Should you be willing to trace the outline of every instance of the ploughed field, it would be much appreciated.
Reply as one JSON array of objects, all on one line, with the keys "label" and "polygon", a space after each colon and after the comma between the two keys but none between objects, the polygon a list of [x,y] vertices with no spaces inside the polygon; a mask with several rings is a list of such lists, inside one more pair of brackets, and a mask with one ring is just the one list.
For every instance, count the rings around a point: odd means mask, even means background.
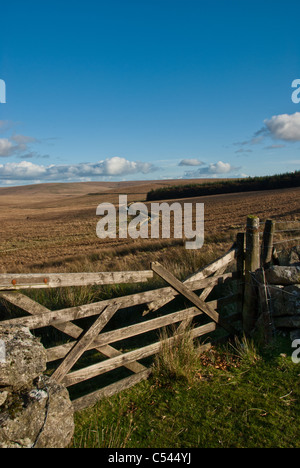
[{"label": "ploughed field", "polygon": [[[127,248],[132,252],[148,250],[158,242],[156,240],[108,239],[99,239],[96,234],[96,228],[99,217],[95,216],[98,204],[107,202],[117,204],[120,194],[128,195],[128,202],[145,201],[147,192],[154,188],[182,183],[187,184],[186,180],[168,180],[166,181],[103,182],[68,183],[64,184],[45,184],[20,187],[0,188],[0,240],[1,272],[27,272],[42,269],[57,271],[73,259],[80,259],[110,252],[110,268],[114,268],[114,251],[116,260],[116,270],[118,270],[118,252]],[[174,200],[170,200],[170,204],[178,201],[182,203],[204,203],[205,211],[205,236],[209,238],[214,235],[227,237],[228,231],[244,230],[247,215],[251,214],[259,216],[263,220],[270,218],[277,220],[288,220],[299,219],[300,209],[300,188],[293,188],[258,192],[249,192]],[[192,180],[188,183],[200,183],[202,180]],[[103,263],[103,270],[107,267]],[[150,202],[146,205],[150,208]]]}]

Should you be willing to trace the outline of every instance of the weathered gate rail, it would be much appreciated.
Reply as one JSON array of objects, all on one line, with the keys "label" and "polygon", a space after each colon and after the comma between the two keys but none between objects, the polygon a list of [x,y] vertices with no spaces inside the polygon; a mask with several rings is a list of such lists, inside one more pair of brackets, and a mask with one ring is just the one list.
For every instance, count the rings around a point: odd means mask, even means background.
[{"label": "weathered gate rail", "polygon": [[[241,291],[219,299],[207,302],[206,300],[215,287],[226,280],[235,279],[241,280],[243,275],[243,251],[235,244],[227,253],[216,261],[198,271],[182,282],[177,279],[159,263],[151,263],[151,270],[136,272],[55,274],[0,274],[0,298],[30,315],[1,321],[2,325],[22,325],[34,330],[46,327],[53,327],[66,335],[66,343],[47,349],[48,363],[59,362],[50,378],[69,387],[122,367],[128,368],[132,375],[86,395],[76,398],[73,402],[76,411],[91,405],[104,396],[108,396],[130,387],[140,381],[148,378],[152,370],[137,362],[159,352],[165,342],[172,344],[176,337],[171,337],[163,341],[158,341],[123,353],[111,345],[123,340],[172,325],[177,325],[177,333],[183,333],[186,325],[201,315],[210,319],[208,323],[192,326],[192,337],[197,338],[210,334],[221,327],[229,334],[236,333],[232,323],[242,317]],[[167,283],[166,287],[101,301],[95,303],[53,311],[28,297],[25,293],[27,289],[47,288],[144,282],[152,278],[156,273]],[[143,315],[156,316],[128,326],[103,332],[103,330],[117,312],[138,305],[146,305]],[[79,369],[72,370],[75,364],[85,352],[94,349],[107,359]],[[159,310],[178,296],[191,303],[192,307],[168,313]],[[227,319],[219,315],[219,309],[223,304],[235,303],[239,305],[238,313]],[[82,327],[72,322],[92,316],[96,317],[92,325]],[[241,267],[239,271],[226,273],[227,267],[236,261]],[[201,345],[201,350],[209,349],[211,342]]]}]

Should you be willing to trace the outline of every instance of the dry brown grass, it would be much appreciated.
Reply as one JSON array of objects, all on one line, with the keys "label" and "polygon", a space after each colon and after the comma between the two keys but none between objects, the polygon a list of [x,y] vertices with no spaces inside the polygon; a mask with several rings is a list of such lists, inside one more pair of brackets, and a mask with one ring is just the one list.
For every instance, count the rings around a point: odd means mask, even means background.
[{"label": "dry brown grass", "polygon": [[300,189],[291,189],[222,195],[181,200],[181,202],[203,202],[205,206],[205,245],[201,250],[188,253],[183,247],[181,241],[167,240],[126,240],[99,239],[96,235],[97,216],[96,211],[98,204],[105,202],[117,203],[119,194],[128,194],[128,201],[144,201],[147,193],[151,188],[174,184],[174,181],[150,181],[142,182],[55,184],[50,184],[0,189],[0,238],[1,272],[61,271],[100,271],[149,268],[149,263],[154,260],[163,261],[166,266],[178,264],[179,271],[174,273],[185,274],[185,263],[188,259],[189,268],[199,267],[202,258],[216,257],[219,252],[225,251],[232,241],[236,232],[244,229],[247,214],[255,214],[263,220],[267,218],[282,219],[295,219],[299,214]]}]

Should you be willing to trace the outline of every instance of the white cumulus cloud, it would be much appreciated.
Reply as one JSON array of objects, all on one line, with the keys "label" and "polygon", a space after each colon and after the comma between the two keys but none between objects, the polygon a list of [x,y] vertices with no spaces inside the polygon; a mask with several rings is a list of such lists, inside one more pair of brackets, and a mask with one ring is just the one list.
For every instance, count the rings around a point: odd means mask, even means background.
[{"label": "white cumulus cloud", "polygon": [[144,174],[153,171],[153,165],[149,163],[138,162],[126,160],[125,158],[116,157],[112,157],[112,158],[99,162],[98,167],[101,172],[105,175],[110,175],[114,176],[121,175],[132,174],[140,172]]},{"label": "white cumulus cloud", "polygon": [[89,178],[96,178],[100,176],[121,176],[140,173],[146,174],[157,169],[151,164],[146,162],[134,161],[130,161],[124,158],[114,157],[94,163],[85,163],[65,165],[56,165],[52,164],[47,166],[35,164],[29,161],[15,162],[9,162],[4,164],[0,164],[0,180],[5,183],[6,180],[20,182],[20,181],[29,182],[27,181],[35,182],[37,179],[42,182],[63,181],[89,180]]},{"label": "white cumulus cloud", "polygon": [[276,139],[294,142],[300,141],[300,112],[297,112],[293,114],[283,114],[274,116],[270,119],[266,119],[264,122],[272,137]]},{"label": "white cumulus cloud", "polygon": [[195,171],[189,171],[185,173],[185,177],[198,178],[198,177],[209,176],[213,177],[214,176],[218,176],[224,174],[228,174],[236,171],[240,169],[240,168],[232,166],[230,163],[222,162],[223,161],[219,161],[216,163],[212,163],[205,167],[199,169]]},{"label": "white cumulus cloud", "polygon": [[229,164],[231,163],[225,163],[221,161],[218,162],[214,164],[210,164],[208,168],[207,169],[207,173],[214,174],[222,174],[231,172],[231,171],[235,169]]},{"label": "white cumulus cloud", "polygon": [[47,170],[45,167],[37,165],[27,161],[23,161],[18,163],[14,162],[10,162],[5,164],[0,164],[0,179],[4,179],[21,180],[33,179],[40,176],[45,174]]}]

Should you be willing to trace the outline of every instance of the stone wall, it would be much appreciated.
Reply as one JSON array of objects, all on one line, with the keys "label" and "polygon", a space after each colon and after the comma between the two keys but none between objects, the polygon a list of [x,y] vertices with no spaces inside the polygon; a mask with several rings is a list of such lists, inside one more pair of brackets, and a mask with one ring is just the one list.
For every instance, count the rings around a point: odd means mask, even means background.
[{"label": "stone wall", "polygon": [[[299,249],[295,248],[288,253],[285,253],[285,258],[281,261],[288,263],[285,265],[274,265],[265,271],[265,277],[269,299],[268,303],[271,322],[276,329],[290,333],[291,339],[300,338],[300,254]],[[261,270],[258,270],[255,275],[256,281],[263,285],[263,278]]]},{"label": "stone wall", "polygon": [[15,326],[5,326],[0,325],[0,448],[66,448],[71,441],[74,431],[74,419],[73,408],[68,392],[64,386],[56,384],[44,375],[46,368],[46,351],[37,338],[33,336],[27,328]]}]

